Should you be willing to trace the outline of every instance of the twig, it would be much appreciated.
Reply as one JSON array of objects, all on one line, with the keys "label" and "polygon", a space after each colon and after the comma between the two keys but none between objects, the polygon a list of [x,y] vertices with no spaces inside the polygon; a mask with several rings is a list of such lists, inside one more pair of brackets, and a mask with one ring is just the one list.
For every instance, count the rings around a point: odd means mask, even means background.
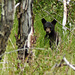
[{"label": "twig", "polygon": [[46,49],[42,48],[20,48],[22,49],[13,50],[9,52],[6,52],[1,55],[0,56],[1,57],[6,54],[12,54],[10,53],[21,51],[27,49],[34,49],[47,51]]},{"label": "twig", "polygon": [[57,68],[57,63],[50,69],[53,70],[56,66]]},{"label": "twig", "polygon": [[15,47],[13,43],[9,37],[9,40],[11,43],[14,49],[15,49]]},{"label": "twig", "polygon": [[[67,66],[71,67],[75,72],[75,65],[70,64],[66,58],[64,56],[63,58],[59,64],[56,63],[52,68],[53,69],[56,67]],[[67,64],[62,64],[65,62]]]},{"label": "twig", "polygon": [[18,2],[15,6],[15,9],[21,4],[19,3]]},{"label": "twig", "polygon": [[61,67],[62,63],[64,62],[63,58],[59,64],[56,63],[51,69],[51,70],[55,68],[56,67]]},{"label": "twig", "polygon": [[0,64],[9,63],[7,62],[0,62]]},{"label": "twig", "polygon": [[61,25],[62,25],[59,21],[52,16],[49,12],[43,9],[42,10],[48,14],[53,18]]},{"label": "twig", "polygon": [[38,62],[36,60],[36,62],[38,65],[33,71],[31,74],[32,74],[37,70],[35,69],[39,68],[39,66],[40,66]]},{"label": "twig", "polygon": [[[62,66],[67,66],[67,64],[62,64]],[[75,65],[73,65],[74,66],[75,68]]]},{"label": "twig", "polygon": [[10,69],[11,68],[11,69],[16,67],[4,67],[6,68],[0,68],[0,70]]},{"label": "twig", "polygon": [[64,57],[63,59],[67,65],[67,66],[71,67],[75,72],[75,67],[67,61],[68,60]]}]

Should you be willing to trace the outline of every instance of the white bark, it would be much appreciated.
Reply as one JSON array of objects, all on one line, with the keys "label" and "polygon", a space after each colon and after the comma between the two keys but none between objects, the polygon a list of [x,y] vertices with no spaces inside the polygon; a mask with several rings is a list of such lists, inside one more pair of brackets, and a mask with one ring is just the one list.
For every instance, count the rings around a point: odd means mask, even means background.
[{"label": "white bark", "polygon": [[9,60],[8,59],[6,55],[4,55],[3,63],[3,67],[2,70],[5,71],[6,71],[6,66],[5,65],[9,63],[5,63]]},{"label": "white bark", "polygon": [[63,21],[62,26],[63,24],[63,28],[66,32],[65,24],[66,26],[67,16],[67,9],[66,0],[63,0],[64,10],[63,17]]},{"label": "white bark", "polygon": [[[25,36],[28,36],[27,41],[28,41],[27,45],[29,49],[31,45],[30,43],[31,41],[31,35],[33,35],[33,31],[32,22],[32,16],[31,11],[32,13],[32,8],[31,3],[32,5],[32,0],[27,1],[29,0],[24,1],[24,0],[23,1],[23,9],[27,10],[26,11],[24,15],[25,20],[23,26],[23,34],[24,32]],[[27,32],[29,31],[29,33]],[[29,29],[30,29],[31,30],[29,30]]]},{"label": "white bark", "polygon": [[32,24],[32,19],[31,21],[32,17],[31,12],[32,11],[31,7],[32,8],[31,6],[32,0],[30,0],[28,4],[28,9],[29,21],[29,26],[33,25]]},{"label": "white bark", "polygon": [[18,2],[15,6],[15,9],[21,4],[19,3]]},{"label": "white bark", "polygon": [[[75,66],[74,68],[75,65],[70,64],[66,58],[64,56],[63,58],[59,64],[56,63],[52,68],[53,69],[56,67],[67,66],[68,66],[74,70],[75,72]],[[62,64],[65,62],[67,64]]]},{"label": "white bark", "polygon": [[4,18],[4,0],[2,0],[2,14],[1,12],[2,16],[1,18],[3,22]]},{"label": "white bark", "polygon": [[65,57],[63,59],[67,65],[73,69],[74,71],[75,69],[75,67],[69,63]]},{"label": "white bark", "polygon": [[67,4],[68,6],[71,0],[67,0]]},{"label": "white bark", "polygon": [[31,15],[32,9],[32,5],[31,7],[32,0],[30,0],[28,6],[29,4],[28,8],[29,6],[28,10],[29,20],[29,27],[31,27],[30,34],[29,32],[28,39],[28,46],[30,49],[31,45],[31,36],[33,36],[33,32],[32,19],[32,13]]},{"label": "white bark", "polygon": [[[22,0],[22,1],[20,1],[19,15],[20,14],[20,17],[18,18],[20,23],[19,23],[19,29],[20,31],[18,31],[20,36],[20,42],[22,42],[20,43],[21,44],[20,46],[17,46],[21,48],[22,47],[23,48],[24,47],[24,48],[28,48],[28,49],[26,49],[26,52],[25,51],[18,51],[18,57],[19,59],[23,59],[21,57],[23,57],[24,54],[24,57],[25,57],[25,54],[24,53],[26,53],[27,52],[27,55],[30,50],[29,49],[31,47],[31,37],[33,35],[33,28],[32,28],[32,0]],[[23,43],[22,45],[21,43]],[[26,44],[24,45],[24,43]],[[22,46],[20,47],[20,46]]]},{"label": "white bark", "polygon": [[31,44],[33,35],[33,27],[31,25],[31,30],[28,36],[28,48],[31,48]]}]

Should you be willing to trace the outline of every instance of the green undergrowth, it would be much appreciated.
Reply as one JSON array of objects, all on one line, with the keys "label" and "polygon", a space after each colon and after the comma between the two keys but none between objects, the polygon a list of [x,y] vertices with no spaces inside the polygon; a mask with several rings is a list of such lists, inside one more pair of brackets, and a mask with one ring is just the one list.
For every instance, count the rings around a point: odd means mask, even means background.
[{"label": "green undergrowth", "polygon": [[[54,6],[53,8],[51,2],[50,5],[47,1],[47,3],[42,0],[41,6],[42,4],[43,6],[47,4],[48,3],[48,7],[46,6],[41,8],[37,3],[39,2],[36,0],[37,1],[36,3],[37,7],[33,8],[35,17],[34,21],[34,25],[35,35],[37,39],[36,41],[35,48],[39,48],[39,49],[33,49],[33,51],[35,55],[33,58],[35,59],[33,60],[32,61],[31,59],[30,64],[26,63],[23,63],[26,65],[23,71],[20,70],[22,69],[17,69],[17,65],[19,61],[17,59],[17,55],[18,55],[16,51],[15,50],[17,49],[15,35],[18,31],[18,27],[17,18],[15,18],[13,28],[11,32],[11,34],[8,41],[8,45],[6,49],[6,52],[10,52],[10,53],[6,54],[5,53],[1,62],[4,62],[5,60],[5,63],[0,63],[0,75],[75,75],[75,71],[71,68],[68,66],[54,67],[54,66],[56,63],[59,64],[63,58],[64,55],[68,61],[72,64],[74,65],[75,63],[75,28],[74,30],[75,26],[74,27],[75,22],[72,22],[72,24],[71,33],[68,29],[67,31],[63,33],[62,24],[61,26],[63,18],[63,5],[59,6],[59,5],[58,3],[56,8],[54,4]],[[43,18],[47,19],[46,20],[51,22],[55,17],[58,21],[56,25],[55,26],[55,31],[59,34],[60,40],[58,47],[57,49],[57,47],[54,49],[52,51],[49,45],[49,41],[48,39],[44,39],[45,34],[46,34],[43,28],[43,26],[41,22],[42,17]],[[52,14],[50,15],[42,10],[41,9],[47,10],[47,11]],[[75,14],[72,11],[72,14],[73,16],[70,15],[72,19]],[[53,11],[54,10],[58,15],[56,15],[52,13]],[[44,50],[40,50],[40,47],[41,48],[45,49]],[[57,16],[59,15],[62,16],[61,18]],[[25,65],[20,64],[23,66]],[[52,0],[51,0],[51,1],[55,2]],[[49,6],[50,8],[50,9],[48,8]],[[66,62],[62,63],[65,64],[65,63]],[[10,51],[15,51],[13,52]],[[54,17],[51,17],[52,16]]]}]

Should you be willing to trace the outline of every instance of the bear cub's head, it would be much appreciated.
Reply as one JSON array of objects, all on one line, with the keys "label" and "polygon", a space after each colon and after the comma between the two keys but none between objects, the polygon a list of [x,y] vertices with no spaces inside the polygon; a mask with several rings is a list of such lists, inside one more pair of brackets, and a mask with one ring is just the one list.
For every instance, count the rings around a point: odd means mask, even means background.
[{"label": "bear cub's head", "polygon": [[52,22],[48,22],[43,18],[41,19],[44,29],[46,32],[45,38],[48,36],[50,40],[49,43],[52,50],[54,45],[53,45],[54,43],[57,47],[59,41],[59,37],[57,32],[56,34],[54,27],[55,29],[55,24],[58,22],[54,19]]},{"label": "bear cub's head", "polygon": [[43,17],[41,20],[43,24],[44,30],[47,32],[45,33],[49,35],[52,31],[53,33],[55,26],[55,25],[57,21],[55,19],[51,22],[47,22]]}]

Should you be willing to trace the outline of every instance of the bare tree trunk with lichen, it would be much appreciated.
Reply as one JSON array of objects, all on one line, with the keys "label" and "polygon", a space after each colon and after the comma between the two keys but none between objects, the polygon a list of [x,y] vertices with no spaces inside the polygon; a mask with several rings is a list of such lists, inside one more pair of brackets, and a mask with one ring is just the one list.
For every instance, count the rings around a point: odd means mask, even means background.
[{"label": "bare tree trunk with lichen", "polygon": [[2,11],[0,25],[0,59],[1,61],[2,57],[1,55],[5,52],[7,44],[7,41],[9,36],[11,32],[12,27],[13,27],[14,13],[15,0],[2,0]]},{"label": "bare tree trunk with lichen", "polygon": [[[32,0],[19,0],[20,4],[19,8],[17,14],[18,12],[18,17],[17,15],[18,19],[18,33],[19,34],[15,35],[16,39],[16,43],[19,49],[24,48],[30,48],[31,46],[31,42],[30,44],[31,40],[31,36],[33,35],[33,20],[32,13],[33,15],[32,10]],[[23,60],[24,59],[25,61],[25,58],[29,55],[28,50],[29,49],[25,49],[25,50],[18,51],[18,59]],[[29,35],[30,34],[32,35]]]}]

